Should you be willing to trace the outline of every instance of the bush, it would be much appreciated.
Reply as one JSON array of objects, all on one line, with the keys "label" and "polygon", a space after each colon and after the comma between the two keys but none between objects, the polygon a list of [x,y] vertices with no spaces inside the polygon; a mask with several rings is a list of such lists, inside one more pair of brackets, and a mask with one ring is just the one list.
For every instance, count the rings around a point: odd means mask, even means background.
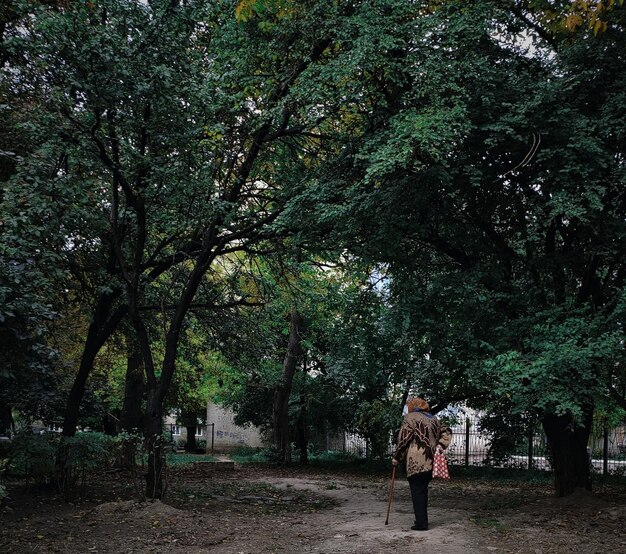
[{"label": "bush", "polygon": [[[273,447],[261,448],[256,448],[245,446],[241,446],[234,449],[230,454],[230,458],[236,462],[242,464],[250,463],[267,464],[277,463],[280,459],[280,455]],[[364,460],[352,453],[340,451],[322,451],[315,453],[309,452],[309,463],[319,465],[328,465],[363,464]],[[292,455],[292,460],[298,460],[298,452],[294,451]]]},{"label": "bush", "polygon": [[59,446],[61,454],[64,458],[64,471],[58,476],[58,486],[68,501],[75,496],[79,485],[84,490],[87,472],[99,469],[107,468],[114,464],[120,453],[124,438],[113,437],[99,432],[83,432],[71,437],[63,437]]},{"label": "bush", "polygon": [[336,451],[323,451],[316,454],[310,454],[309,460],[311,463],[323,465],[350,464],[361,464],[365,461],[355,454],[350,452]]},{"label": "bush", "polygon": [[389,444],[389,440],[393,432],[400,427],[401,418],[398,413],[397,406],[391,402],[386,400],[362,401],[356,410],[354,421],[356,430],[367,439],[370,447],[370,457],[382,461],[387,458],[387,451]]},{"label": "bush", "polygon": [[72,467],[82,472],[110,467],[116,460],[120,439],[98,432],[84,432],[76,434],[74,437],[63,438],[63,443],[69,447],[69,454],[67,460]]},{"label": "bush", "polygon": [[118,434],[113,440],[117,449],[116,456],[116,460],[119,465],[124,468],[134,470],[138,458],[143,462],[145,453],[144,444],[144,439],[142,434],[136,430],[131,431],[124,431]]},{"label": "bush", "polygon": [[202,455],[182,453],[168,453],[166,456],[167,465],[173,466],[180,465],[185,465],[192,464],[198,462],[210,462],[215,461],[214,457],[210,455]]},{"label": "bush", "polygon": [[230,454],[230,458],[236,462],[241,464],[248,463],[270,463],[272,460],[272,456],[276,452],[272,449],[267,449],[255,448],[247,446],[238,446]]},{"label": "bush", "polygon": [[[34,434],[29,430],[17,434],[12,441],[6,472],[10,475],[24,478],[27,483],[46,484],[57,481],[60,488],[68,497],[73,495],[77,483],[84,485],[86,472],[110,467],[116,460],[120,453],[124,437],[113,437],[97,432],[78,433],[75,437],[63,437],[55,433]],[[56,459],[59,452],[63,452],[65,465],[64,475],[57,475]]]},{"label": "bush", "polygon": [[38,484],[50,483],[54,474],[56,453],[61,438],[56,433],[34,434],[29,430],[17,433],[12,440],[9,458],[6,470],[8,474],[25,478],[28,484],[31,480]]}]

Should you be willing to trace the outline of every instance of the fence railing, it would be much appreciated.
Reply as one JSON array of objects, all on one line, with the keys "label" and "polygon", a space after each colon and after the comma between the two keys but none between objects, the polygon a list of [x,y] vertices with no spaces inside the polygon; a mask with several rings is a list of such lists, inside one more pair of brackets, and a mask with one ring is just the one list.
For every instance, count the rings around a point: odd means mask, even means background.
[{"label": "fence railing", "polygon": [[[549,451],[545,434],[539,426],[532,434],[518,441],[516,448],[506,456],[495,460],[490,455],[491,435],[480,428],[480,417],[476,415],[459,414],[452,426],[453,436],[452,441],[447,451],[447,457],[450,465],[528,468],[544,470],[551,470]],[[593,426],[588,448],[590,463],[594,472],[605,474],[612,473],[626,475],[626,423],[610,428],[600,419]],[[366,441],[362,436],[347,433],[334,436],[327,440],[327,449],[345,451],[364,458],[370,452]],[[394,447],[390,443],[389,454],[393,452]]]}]

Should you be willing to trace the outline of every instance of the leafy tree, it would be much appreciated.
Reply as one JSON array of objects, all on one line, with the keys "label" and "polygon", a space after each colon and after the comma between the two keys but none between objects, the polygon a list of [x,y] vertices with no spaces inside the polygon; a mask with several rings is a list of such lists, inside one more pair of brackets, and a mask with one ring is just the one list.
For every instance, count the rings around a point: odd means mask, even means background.
[{"label": "leafy tree", "polygon": [[[622,8],[615,7],[610,16],[613,22],[599,40],[580,35],[548,41],[514,12],[495,2],[478,2],[460,12],[453,1],[416,22],[418,37],[429,36],[403,58],[410,82],[387,123],[371,130],[355,148],[353,167],[336,163],[336,177],[328,187],[343,190],[346,204],[337,236],[357,252],[390,263],[396,299],[408,306],[408,324],[417,341],[423,340],[431,362],[421,380],[433,389],[456,397],[457,391],[480,404],[488,397],[512,399],[516,412],[538,410],[552,446],[559,495],[588,485],[587,441],[594,405],[615,388],[622,367],[623,229],[622,198],[624,183],[622,142],[613,139],[623,135],[623,117],[617,103],[623,96],[623,68],[614,55],[623,46]],[[350,244],[350,236],[368,236],[367,243]],[[523,29],[532,34],[526,45],[519,38]]]},{"label": "leafy tree", "polygon": [[[343,50],[330,48],[341,24],[344,35],[357,29],[343,17],[352,9],[335,4],[302,6],[286,11],[274,4],[258,5],[249,18],[237,19],[230,3],[129,3],[106,0],[96,3],[71,5],[60,11],[42,9],[14,43],[27,50],[25,67],[11,75],[15,87],[28,82],[41,82],[44,93],[32,128],[43,139],[40,156],[49,162],[48,172],[35,156],[22,165],[14,187],[30,188],[32,196],[42,202],[52,200],[55,207],[72,203],[54,249],[75,263],[78,284],[89,281],[87,308],[91,321],[76,379],[69,395],[63,431],[70,436],[76,428],[79,406],[97,354],[126,316],[135,328],[146,371],[149,419],[146,431],[151,441],[160,435],[163,404],[174,374],[184,322],[215,263],[230,252],[251,250],[258,241],[289,231],[270,225],[288,205],[302,180],[300,170],[311,165],[323,139],[322,124],[359,95],[349,88],[343,91],[346,73],[337,57],[351,58],[349,42]],[[145,316],[155,298],[159,299],[164,322],[163,357],[157,370],[152,345],[159,342],[152,337]],[[161,458],[157,439],[149,470],[151,496],[160,494]],[[352,63],[347,72],[361,70]]]},{"label": "leafy tree", "polygon": [[[507,415],[539,414],[552,444],[559,494],[588,484],[585,448],[594,406],[624,405],[624,167],[624,9],[621,2],[431,1],[367,0],[360,2],[245,0],[240,3],[100,0],[87,3],[12,3],[0,25],[4,89],[14,107],[6,135],[18,138],[14,151],[2,144],[2,294],[13,296],[15,274],[33,284],[2,313],[12,348],[35,352],[40,325],[54,310],[44,299],[50,292],[77,306],[88,326],[65,408],[64,433],[73,435],[98,355],[125,321],[130,374],[145,371],[146,435],[151,442],[148,494],[161,496],[162,454],[159,440],[164,410],[179,366],[195,359],[192,315],[213,335],[206,346],[230,362],[229,379],[260,402],[274,389],[285,453],[285,406],[298,407],[302,422],[314,403],[307,388],[336,396],[341,407],[321,420],[344,420],[374,438],[379,425],[391,430],[400,400],[412,386],[429,393],[438,406],[461,398],[478,407],[507,404]],[[325,259],[364,261],[366,278],[343,275],[344,289],[316,312],[309,283],[302,302],[277,294],[256,322],[237,309],[262,302],[263,271],[246,270],[264,255],[287,247]],[[301,314],[306,327],[300,347],[317,371],[298,377],[286,363],[282,384],[277,370],[289,332],[284,313]],[[243,320],[252,332],[247,348],[227,337]],[[192,384],[194,372],[181,371],[178,391]],[[306,270],[279,285],[307,282]],[[18,362],[35,369],[37,356]]]}]

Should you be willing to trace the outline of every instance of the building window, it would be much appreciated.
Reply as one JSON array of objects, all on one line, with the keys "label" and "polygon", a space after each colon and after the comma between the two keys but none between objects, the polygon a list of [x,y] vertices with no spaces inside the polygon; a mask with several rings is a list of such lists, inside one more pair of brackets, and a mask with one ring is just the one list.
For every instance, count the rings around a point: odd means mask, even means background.
[{"label": "building window", "polygon": [[205,429],[204,426],[196,426],[195,435],[197,437],[204,437],[205,433]]},{"label": "building window", "polygon": [[181,429],[179,425],[176,425],[172,424],[171,427],[171,432],[173,436],[177,436],[181,435]]}]

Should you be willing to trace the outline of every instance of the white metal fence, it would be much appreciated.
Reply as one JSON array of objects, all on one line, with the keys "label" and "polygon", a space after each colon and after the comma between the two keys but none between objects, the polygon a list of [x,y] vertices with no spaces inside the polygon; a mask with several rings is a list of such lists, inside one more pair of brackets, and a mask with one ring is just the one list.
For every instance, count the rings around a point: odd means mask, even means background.
[{"label": "white metal fence", "polygon": [[[523,468],[550,470],[549,451],[546,438],[540,426],[530,435],[519,440],[513,452],[496,462],[490,455],[491,436],[480,429],[480,418],[477,414],[456,414],[452,427],[453,439],[447,451],[448,460],[451,465],[472,466],[487,466]],[[626,475],[626,423],[612,427],[606,426],[603,420],[598,420],[593,426],[588,448],[590,463],[595,472],[605,474],[617,474]],[[327,441],[327,450],[337,450],[347,452],[365,458],[370,452],[367,442],[362,436],[345,433],[335,435]],[[389,454],[393,453],[394,445],[390,443]]]}]

